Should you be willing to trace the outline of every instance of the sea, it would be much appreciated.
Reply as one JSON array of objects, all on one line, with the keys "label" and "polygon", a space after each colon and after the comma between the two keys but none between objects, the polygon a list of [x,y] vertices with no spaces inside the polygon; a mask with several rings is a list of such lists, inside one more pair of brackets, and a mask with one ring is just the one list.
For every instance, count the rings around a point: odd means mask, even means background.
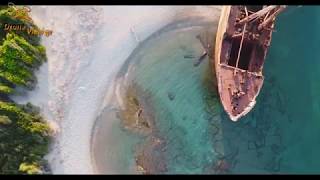
[{"label": "sea", "polygon": [[[163,174],[301,174],[320,173],[320,59],[320,6],[290,6],[277,17],[271,45],[265,61],[263,72],[265,80],[255,106],[251,112],[237,122],[231,121],[221,106],[216,86],[212,63],[213,53],[198,62],[205,49],[198,37],[206,44],[210,44],[209,48],[214,49],[214,33],[217,27],[217,23],[209,20],[197,19],[182,21],[173,25],[169,25],[147,39],[139,46],[127,60],[122,70],[130,66],[135,68],[129,75],[139,88],[143,98],[147,98],[153,111],[154,130],[165,144],[164,150],[157,152],[162,154],[165,158],[156,160],[166,165],[166,170]],[[100,146],[104,146],[104,151],[99,150],[100,158],[96,158],[101,173],[109,172],[116,173],[137,173],[135,166],[136,149],[149,138],[123,128],[119,117],[113,114],[117,111],[107,106],[99,117],[100,123],[104,123],[103,119],[113,118],[112,131],[107,133],[108,139]],[[101,167],[112,163],[112,167]],[[143,97],[144,91],[147,95]]]}]

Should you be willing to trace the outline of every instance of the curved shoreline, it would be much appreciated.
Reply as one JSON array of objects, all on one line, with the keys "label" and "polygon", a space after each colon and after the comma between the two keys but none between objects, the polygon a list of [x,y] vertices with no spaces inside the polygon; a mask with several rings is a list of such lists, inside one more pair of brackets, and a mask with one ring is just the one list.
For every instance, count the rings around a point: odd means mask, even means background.
[{"label": "curved shoreline", "polygon": [[[47,83],[39,83],[39,91],[35,94],[30,94],[29,101],[37,101],[33,104],[42,104],[44,114],[51,119],[50,122],[59,125],[59,131],[52,146],[52,150],[48,156],[48,160],[54,173],[59,174],[84,174],[95,173],[94,166],[91,160],[91,138],[94,128],[95,120],[101,109],[106,90],[116,75],[117,71],[137,46],[136,40],[129,29],[133,26],[141,42],[162,27],[180,17],[187,17],[191,14],[195,14],[205,16],[211,16],[213,7],[168,6],[156,7],[149,6],[135,7],[118,6],[108,7],[91,7],[82,6],[76,7],[62,6],[54,6],[48,7],[38,6],[32,8],[32,15],[35,21],[42,27],[53,30],[53,35],[43,40],[44,44],[47,48],[48,60]],[[122,16],[123,12],[127,12],[127,16]],[[63,18],[58,14],[64,14]]]},{"label": "curved shoreline", "polygon": [[[270,77],[270,89],[276,85],[281,85],[281,89],[274,92],[265,92],[265,99],[261,99],[262,105],[257,106],[256,112],[252,113],[245,123],[240,123],[240,126],[235,126],[225,121],[223,125],[231,130],[228,136],[234,140],[226,142],[229,150],[239,147],[243,148],[238,153],[242,155],[236,166],[243,167],[236,172],[249,173],[269,173],[264,168],[261,159],[255,157],[256,152],[260,157],[261,151],[249,149],[256,146],[250,140],[259,140],[261,130],[270,127],[269,118],[279,123],[272,123],[272,129],[269,133],[282,133],[277,139],[283,139],[284,144],[272,142],[267,145],[275,146],[275,151],[284,150],[284,157],[281,162],[281,172],[298,173],[317,173],[318,162],[310,162],[306,160],[318,158],[316,151],[306,151],[304,147],[313,147],[317,149],[320,147],[313,146],[316,141],[311,138],[317,135],[316,122],[314,118],[319,117],[316,111],[308,109],[302,109],[297,106],[293,106],[287,98],[278,98],[287,89],[291,96],[302,95],[295,99],[304,103],[313,102],[317,99],[310,95],[309,88],[316,88],[309,82],[316,82],[316,73],[308,73],[303,76],[298,76],[296,72],[298,66],[292,66],[284,77],[281,69],[287,65],[286,59],[290,59],[292,64],[299,64],[299,56],[306,56],[306,62],[312,62],[309,51],[294,51],[288,53],[290,49],[294,49],[305,42],[302,38],[286,39],[294,34],[301,27],[308,26],[311,34],[316,32],[316,28],[303,21],[304,17],[297,13],[290,13],[290,18],[283,16],[283,20],[279,25],[278,39],[268,61]],[[83,121],[91,126],[96,117],[73,119],[64,115],[71,107],[70,101],[76,101],[76,98],[70,98],[74,94],[92,87],[82,86],[77,87],[76,80],[85,81],[79,76],[79,71],[88,69],[93,70],[88,66],[96,66],[94,51],[86,48],[100,43],[87,41],[86,38],[90,39],[97,31],[93,30],[93,33],[88,33],[91,27],[84,24],[74,26],[74,24],[86,20],[87,15],[97,11],[92,7],[62,6],[53,6],[47,7],[37,6],[32,9],[32,14],[41,11],[37,16],[44,28],[54,30],[53,36],[44,39],[50,52],[48,63],[44,64],[45,73],[40,72],[37,76],[45,80],[38,83],[39,90],[29,93],[29,99],[33,104],[42,106],[43,113],[48,117],[51,113],[51,122],[61,126],[60,134],[65,134],[56,137],[56,142],[53,147],[55,154],[51,152],[49,162],[55,167],[53,173],[59,174],[86,173],[89,168],[83,165],[90,160],[88,153],[91,127],[84,128],[89,135],[85,133],[78,137],[69,137],[75,135],[74,131],[81,131],[76,127]],[[110,42],[105,44],[105,48],[112,46],[121,47],[122,36],[130,33],[130,28],[120,29],[121,33],[106,31],[106,35],[115,33],[117,37],[110,38]],[[78,156],[72,153],[78,150],[74,144],[68,144],[66,139],[77,141],[85,145],[85,151],[81,150],[81,159],[69,158]],[[310,87],[301,94],[301,89],[295,88],[295,83],[289,79],[301,80],[305,82],[303,87]],[[112,25],[111,21],[124,21],[119,11],[118,16],[115,15],[104,21],[110,21],[107,26]],[[127,40],[135,44],[130,46],[124,45],[122,51],[132,50],[136,44],[136,40],[132,37]],[[134,24],[136,30],[140,30],[144,23],[155,25],[160,22],[159,18],[155,23],[152,16],[151,22],[147,21],[140,25]],[[318,13],[310,8],[302,8],[302,12],[309,16]],[[275,157],[272,149],[269,154],[263,155],[262,160]],[[299,132],[292,136],[292,128],[298,128]],[[99,113],[98,103],[87,108],[96,108]],[[139,37],[146,34],[147,29],[139,33]],[[86,57],[82,57],[84,50],[90,54]],[[294,157],[298,153],[308,155],[301,157]],[[298,138],[303,145],[297,144],[294,138]],[[314,62],[312,67],[305,63],[306,68],[314,69]],[[105,59],[111,59],[115,56],[105,56]],[[300,119],[308,119],[310,123],[306,123]],[[282,61],[272,61],[273,58],[284,60]],[[317,48],[312,42],[310,48]],[[276,102],[271,102],[274,98],[269,95],[275,96]],[[271,82],[271,78],[276,79],[276,83]],[[114,61],[107,61],[107,63],[117,63]],[[59,160],[68,162],[60,164]],[[68,121],[72,126],[68,129]],[[284,131],[281,131],[281,127],[286,127]],[[252,144],[248,147],[248,139]],[[72,68],[78,69],[72,73]],[[293,144],[297,146],[288,149]],[[82,43],[87,45],[77,46]],[[103,97],[103,92],[98,97]],[[70,153],[70,157],[64,157]],[[222,144],[221,140],[216,143]],[[93,92],[84,94],[89,95]],[[114,68],[119,66],[110,66]]]},{"label": "curved shoreline", "polygon": [[[173,20],[169,23],[151,35],[145,40],[137,46],[126,60],[118,74],[117,74],[116,78],[122,78],[121,82],[117,83],[116,81],[109,89],[108,96],[112,97],[113,97],[114,98],[108,100],[112,105],[111,104],[112,108],[114,106],[116,101],[120,99],[116,95],[119,94],[117,87],[120,83],[124,83],[129,79],[126,79],[130,67],[135,68],[131,66],[133,62],[131,60],[136,56],[139,51],[145,47],[156,38],[161,35],[165,33],[170,32],[181,29],[197,27],[200,26],[205,25],[218,18],[218,16],[213,16],[214,19],[211,19],[205,16],[194,15],[190,15],[190,17],[183,17],[177,18]],[[99,133],[97,132],[91,132],[93,133],[91,140],[92,146],[92,147],[96,147],[99,142],[95,142],[97,141],[96,136],[98,136],[93,134],[95,133]],[[91,155],[93,162],[93,164],[96,164],[95,160],[95,156],[99,156],[99,158],[101,158],[99,155],[95,154],[94,150],[91,147]],[[96,122],[100,120],[96,120],[95,124],[99,124],[100,123]],[[98,127],[97,129],[93,129],[96,131],[99,131]],[[103,106],[108,106],[108,103]],[[103,129],[104,132],[107,129]],[[127,85],[129,84],[125,84],[123,85]],[[114,95],[112,96],[112,92]]]}]

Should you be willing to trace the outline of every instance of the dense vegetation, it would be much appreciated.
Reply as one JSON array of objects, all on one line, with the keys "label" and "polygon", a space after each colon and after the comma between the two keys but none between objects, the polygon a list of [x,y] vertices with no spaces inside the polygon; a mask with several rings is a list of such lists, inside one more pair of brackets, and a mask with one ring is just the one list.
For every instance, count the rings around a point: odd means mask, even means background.
[{"label": "dense vegetation", "polygon": [[13,15],[15,9],[1,6],[0,9],[0,93],[0,174],[32,174],[43,173],[45,168],[46,163],[42,158],[48,152],[49,136],[50,130],[48,126],[40,115],[38,108],[29,103],[25,105],[17,104],[9,96],[15,94],[17,88],[28,90],[32,90],[37,82],[34,74],[34,70],[38,69],[42,63],[46,61],[45,48],[40,45],[40,37],[36,36],[28,35],[26,31],[4,31],[4,24],[23,24],[29,27],[36,27],[32,21],[27,21],[17,18]]}]

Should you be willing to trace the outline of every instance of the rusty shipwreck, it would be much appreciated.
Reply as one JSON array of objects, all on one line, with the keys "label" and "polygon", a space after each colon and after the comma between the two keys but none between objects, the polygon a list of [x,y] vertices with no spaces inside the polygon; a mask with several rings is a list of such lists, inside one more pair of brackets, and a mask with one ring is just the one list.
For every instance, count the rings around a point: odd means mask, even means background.
[{"label": "rusty shipwreck", "polygon": [[256,99],[263,84],[264,78],[262,71],[267,52],[270,44],[276,17],[279,13],[285,9],[285,6],[223,6],[218,27],[216,38],[214,67],[216,74],[219,94],[222,105],[232,121],[236,121],[247,114],[253,108],[256,103]]}]

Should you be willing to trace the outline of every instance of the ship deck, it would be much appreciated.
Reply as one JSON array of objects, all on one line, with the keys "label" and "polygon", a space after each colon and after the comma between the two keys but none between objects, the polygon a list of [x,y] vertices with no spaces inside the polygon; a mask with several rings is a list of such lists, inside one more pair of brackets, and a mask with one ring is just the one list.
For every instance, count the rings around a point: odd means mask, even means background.
[{"label": "ship deck", "polygon": [[220,65],[219,82],[219,87],[220,97],[223,104],[229,114],[235,117],[240,115],[244,115],[251,110],[255,103],[255,99],[258,94],[263,83],[264,77],[258,74],[246,71],[240,69],[236,69],[236,72],[234,67],[225,65]]},{"label": "ship deck", "polygon": [[254,13],[263,8],[262,6],[257,7],[241,6],[228,6],[223,8],[217,33],[215,55],[215,66],[220,99],[225,110],[233,121],[237,121],[241,117],[247,114],[252,109],[256,102],[256,98],[258,95],[263,84],[264,78],[262,74],[263,66],[270,43],[275,18],[263,29],[258,30],[258,26],[268,18],[268,14],[273,14],[276,7],[268,6],[269,12],[265,10],[266,16],[260,16],[256,21],[241,23],[239,22],[252,14],[255,15]]}]

